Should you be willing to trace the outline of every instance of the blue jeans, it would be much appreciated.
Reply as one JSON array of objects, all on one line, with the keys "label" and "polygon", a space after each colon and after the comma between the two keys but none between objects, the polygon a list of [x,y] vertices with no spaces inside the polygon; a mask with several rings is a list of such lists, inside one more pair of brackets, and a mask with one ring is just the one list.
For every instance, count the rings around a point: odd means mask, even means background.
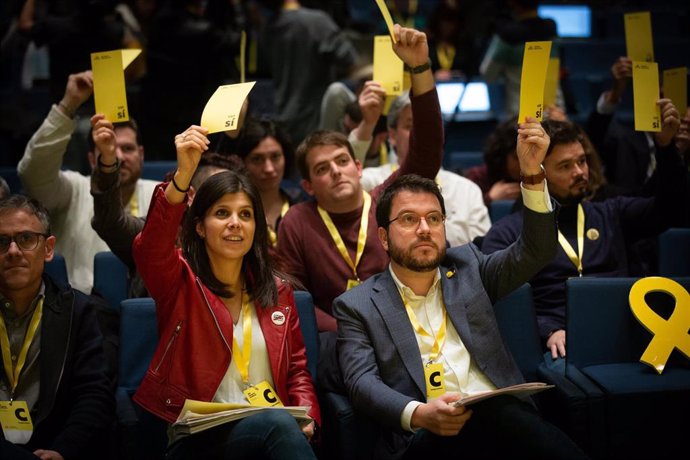
[{"label": "blue jeans", "polygon": [[179,439],[170,446],[166,455],[166,459],[216,459],[220,460],[231,459],[279,459],[283,460],[316,459],[315,455],[310,445],[295,419],[285,411],[273,410],[253,415],[237,421],[225,424]]}]

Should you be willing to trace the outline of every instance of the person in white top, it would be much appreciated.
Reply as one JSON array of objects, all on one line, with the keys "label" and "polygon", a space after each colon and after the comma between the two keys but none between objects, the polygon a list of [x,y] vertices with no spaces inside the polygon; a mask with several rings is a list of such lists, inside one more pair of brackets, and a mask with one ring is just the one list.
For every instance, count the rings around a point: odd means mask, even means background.
[{"label": "person in white top", "polygon": [[[484,204],[481,189],[472,181],[450,171],[440,169],[435,179],[440,188],[446,204],[446,238],[451,247],[457,246],[470,242],[476,237],[486,235],[491,225],[488,210]],[[402,162],[406,158],[409,148],[409,137],[413,122],[413,118],[409,93],[405,92],[393,101],[389,110],[387,119],[390,148],[396,152],[390,155],[391,163],[382,166],[365,168],[362,173],[361,182],[365,190],[369,191],[385,181],[398,166],[398,161]]]},{"label": "person in white top", "polygon": [[[70,285],[81,291],[90,293],[93,286],[93,260],[96,253],[110,249],[91,227],[91,220],[94,214],[92,198],[90,192],[90,177],[71,170],[61,170],[63,158],[76,126],[74,115],[77,109],[90,98],[93,92],[93,81],[91,71],[69,75],[64,96],[58,104],[53,105],[45,120],[30,140],[18,165],[18,174],[27,194],[41,202],[50,212],[57,241],[55,250],[65,257]],[[115,125],[118,164],[120,165],[121,193],[122,202],[127,211],[137,216],[146,216],[156,181],[140,179],[144,160],[144,148],[140,143],[137,125],[131,121]],[[88,157],[92,168],[112,168],[116,165],[99,162],[99,152],[91,145]]]}]

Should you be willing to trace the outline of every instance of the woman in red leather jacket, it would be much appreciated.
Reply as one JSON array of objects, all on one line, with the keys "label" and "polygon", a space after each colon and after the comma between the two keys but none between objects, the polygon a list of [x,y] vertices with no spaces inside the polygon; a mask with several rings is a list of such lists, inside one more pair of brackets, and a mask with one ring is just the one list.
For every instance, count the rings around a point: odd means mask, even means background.
[{"label": "woman in red leather jacket", "polygon": [[[230,171],[219,173],[207,179],[197,192],[188,209],[186,193],[202,152],[207,149],[206,129],[194,125],[175,137],[178,167],[171,183],[159,185],[155,192],[145,226],[134,242],[133,253],[137,267],[151,295],[156,301],[160,340],[149,368],[134,398],[144,408],[169,422],[176,420],[186,399],[258,405],[265,405],[278,399],[286,406],[310,406],[309,415],[315,420],[301,427],[286,411],[276,410],[257,414],[188,436],[171,438],[167,458],[315,458],[308,442],[320,417],[314,385],[306,366],[305,349],[291,286],[273,270],[268,251],[268,231],[259,193],[246,176]],[[181,249],[176,248],[177,231],[181,220]]]}]

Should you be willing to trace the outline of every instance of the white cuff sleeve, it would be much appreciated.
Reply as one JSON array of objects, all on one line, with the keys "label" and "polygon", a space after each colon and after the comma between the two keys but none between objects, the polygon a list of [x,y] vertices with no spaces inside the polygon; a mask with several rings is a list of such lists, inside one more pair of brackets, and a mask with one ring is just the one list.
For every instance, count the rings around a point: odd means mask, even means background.
[{"label": "white cuff sleeve", "polygon": [[421,405],[422,403],[418,401],[410,401],[406,406],[401,414],[401,426],[404,430],[410,432],[414,432],[418,430],[411,427],[411,418],[413,414],[417,407]]},{"label": "white cuff sleeve", "polygon": [[616,109],[618,104],[611,103],[607,101],[606,94],[608,92],[603,92],[600,96],[597,102],[596,107],[597,113],[604,115],[609,115],[614,113]]},{"label": "white cuff sleeve", "polygon": [[552,212],[553,208],[548,190],[547,180],[544,180],[544,191],[537,191],[526,189],[521,183],[521,189],[524,206],[535,212],[544,213]]}]

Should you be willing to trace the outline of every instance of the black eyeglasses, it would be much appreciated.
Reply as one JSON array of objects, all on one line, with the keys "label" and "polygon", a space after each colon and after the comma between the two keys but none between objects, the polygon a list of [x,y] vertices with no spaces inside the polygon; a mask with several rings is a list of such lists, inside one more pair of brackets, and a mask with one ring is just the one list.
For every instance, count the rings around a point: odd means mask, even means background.
[{"label": "black eyeglasses", "polygon": [[435,228],[441,226],[445,221],[445,217],[440,211],[432,211],[425,216],[421,216],[413,212],[404,212],[400,214],[395,218],[389,221],[388,224],[390,224],[397,221],[401,227],[408,229],[415,228],[419,226],[421,219],[424,219],[427,225],[431,228]]},{"label": "black eyeglasses", "polygon": [[6,253],[9,249],[12,242],[14,241],[21,250],[26,251],[31,251],[36,249],[41,237],[47,238],[49,234],[40,233],[29,231],[23,231],[11,236],[9,235],[0,235],[0,254]]}]

